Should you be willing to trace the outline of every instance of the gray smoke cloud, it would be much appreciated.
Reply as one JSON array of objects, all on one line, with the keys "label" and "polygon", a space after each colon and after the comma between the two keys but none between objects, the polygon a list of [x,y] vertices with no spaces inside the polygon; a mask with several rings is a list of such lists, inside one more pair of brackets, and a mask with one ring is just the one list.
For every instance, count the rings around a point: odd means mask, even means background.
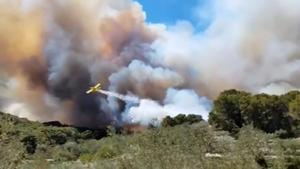
[{"label": "gray smoke cloud", "polygon": [[154,67],[147,65],[143,62],[137,60],[133,60],[127,67],[121,69],[117,72],[110,75],[109,79],[110,83],[110,90],[124,93],[125,92],[129,91],[139,95],[140,97],[144,98],[149,97],[153,99],[160,100],[164,98],[165,92],[168,88],[173,87],[178,87],[184,83],[184,79],[177,73],[169,69],[162,67]]},{"label": "gray smoke cloud", "polygon": [[[9,2],[5,0],[0,0],[0,71],[6,78],[1,82],[7,87],[1,87],[0,102],[1,110],[20,116],[40,121],[59,120],[65,123],[91,127],[103,127],[110,124],[135,123],[148,124],[155,119],[159,121],[167,115],[174,116],[178,114],[198,114],[207,119],[212,103],[206,98],[213,99],[223,90],[234,88],[256,93],[282,94],[290,90],[300,89],[299,77],[300,73],[300,16],[298,0],[254,0],[250,1],[240,0],[212,0],[202,7],[196,8],[194,13],[199,16],[199,24],[209,23],[204,31],[198,32],[188,21],[179,21],[176,25],[150,24],[145,21],[146,15],[140,4],[131,0],[55,0],[51,1],[28,0]],[[86,95],[84,91],[100,81],[108,97],[101,94]],[[112,96],[141,98],[138,104],[125,99],[121,100]]]},{"label": "gray smoke cloud", "polygon": [[[2,28],[0,42],[6,45],[1,46],[1,62],[5,67],[1,71],[8,75],[15,84],[8,89],[8,103],[1,106],[3,110],[19,116],[25,116],[31,119],[44,121],[53,120],[60,120],[66,123],[92,127],[103,127],[115,121],[114,115],[102,109],[101,100],[98,95],[86,95],[85,91],[96,82],[100,81],[104,88],[109,88],[109,76],[126,66],[134,59],[143,60],[144,53],[149,49],[151,43],[155,37],[155,32],[148,28],[144,20],[144,15],[140,5],[129,0],[115,1],[92,0],[87,2],[80,0],[73,1],[69,0],[63,1],[56,0],[52,1],[42,1],[29,0],[25,2],[21,1],[13,3],[2,1],[3,6],[0,10],[3,14],[2,25],[6,28]],[[16,17],[22,24],[9,18]],[[11,50],[13,44],[16,50]]]}]

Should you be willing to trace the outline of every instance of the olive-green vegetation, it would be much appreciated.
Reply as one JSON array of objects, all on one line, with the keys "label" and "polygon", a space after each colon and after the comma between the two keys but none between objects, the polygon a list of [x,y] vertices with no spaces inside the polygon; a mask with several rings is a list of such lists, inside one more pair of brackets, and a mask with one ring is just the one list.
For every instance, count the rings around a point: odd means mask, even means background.
[{"label": "olive-green vegetation", "polygon": [[199,122],[203,120],[201,116],[199,115],[186,115],[188,116],[181,114],[178,115],[173,118],[169,116],[168,116],[163,119],[162,124],[161,122],[162,127],[172,127],[177,125],[186,124],[184,123],[188,124],[191,124]]},{"label": "olive-green vegetation", "polygon": [[[32,122],[25,119],[18,118],[14,116],[2,113],[0,113],[0,168],[6,169],[13,168],[27,161],[31,161],[37,159],[52,159],[56,161],[60,161],[75,160],[79,158],[80,152],[75,148],[78,146],[69,146],[72,145],[76,145],[83,141],[88,139],[99,138],[100,130],[89,130],[82,128],[66,127],[54,127],[45,125],[38,122]],[[103,137],[106,133],[102,133]]]},{"label": "olive-green vegetation", "polygon": [[248,93],[231,90],[222,93],[216,101],[209,120],[210,124],[202,120],[201,116],[189,115],[179,115],[175,117],[166,117],[162,122],[161,128],[152,126],[140,133],[128,134],[112,127],[108,127],[108,135],[100,130],[91,130],[62,125],[53,122],[43,124],[22,119],[6,114],[0,113],[0,169],[83,169],[186,169],[286,169],[300,169],[300,139],[296,138],[299,134],[299,92],[292,92],[283,96],[253,95]]},{"label": "olive-green vegetation", "polygon": [[281,96],[269,95],[264,94],[252,95],[248,93],[235,90],[227,90],[229,91],[222,92],[218,98],[214,102],[214,107],[210,115],[209,122],[217,128],[227,131],[234,134],[238,132],[240,128],[246,125],[252,125],[256,128],[264,131],[268,133],[278,133],[282,137],[300,137],[300,92],[296,91],[293,91]]}]

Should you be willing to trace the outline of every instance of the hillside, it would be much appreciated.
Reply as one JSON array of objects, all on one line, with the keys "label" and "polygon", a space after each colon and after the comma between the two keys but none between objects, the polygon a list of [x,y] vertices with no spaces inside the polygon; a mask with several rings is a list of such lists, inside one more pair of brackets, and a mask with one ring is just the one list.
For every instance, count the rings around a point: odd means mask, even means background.
[{"label": "hillside", "polygon": [[67,160],[74,160],[78,158],[78,154],[69,153],[63,149],[65,145],[74,143],[75,144],[79,143],[83,140],[94,139],[99,139],[107,135],[105,130],[100,130],[74,127],[60,124],[59,122],[51,122],[42,124],[38,122],[32,122],[26,119],[16,117],[8,114],[0,113],[0,145],[1,149],[0,154],[0,168],[14,168],[16,167],[25,161],[31,161],[34,159],[54,159],[58,161]]},{"label": "hillside", "polygon": [[238,134],[232,136],[228,133],[223,131],[219,131],[211,127],[205,122],[198,122],[191,124],[186,123],[172,127],[150,128],[140,133],[131,135],[123,134],[116,134],[112,128],[109,130],[108,137],[98,140],[95,139],[95,130],[81,130],[77,128],[65,126],[58,127],[52,126],[53,122],[46,125],[36,122],[32,122],[9,115],[1,113],[0,118],[1,129],[0,142],[1,151],[0,152],[0,168],[7,169],[20,168],[29,169],[40,168],[44,169],[51,168],[118,168],[122,169],[129,168],[137,169],[144,168],[160,168],[173,169],[189,168],[220,169],[241,169],[246,167],[247,169],[262,168],[281,168],[297,169],[300,165],[300,143],[299,139],[279,139],[273,134],[266,134],[249,126],[243,127]]}]

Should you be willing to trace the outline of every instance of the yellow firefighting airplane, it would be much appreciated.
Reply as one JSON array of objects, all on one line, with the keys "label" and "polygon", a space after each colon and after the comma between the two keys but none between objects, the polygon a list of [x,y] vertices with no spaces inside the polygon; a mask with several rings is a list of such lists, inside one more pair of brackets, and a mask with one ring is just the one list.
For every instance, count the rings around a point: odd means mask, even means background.
[{"label": "yellow firefighting airplane", "polygon": [[99,83],[95,85],[96,86],[90,87],[90,88],[87,92],[86,90],[86,94],[95,93],[99,92],[101,89],[101,84]]}]

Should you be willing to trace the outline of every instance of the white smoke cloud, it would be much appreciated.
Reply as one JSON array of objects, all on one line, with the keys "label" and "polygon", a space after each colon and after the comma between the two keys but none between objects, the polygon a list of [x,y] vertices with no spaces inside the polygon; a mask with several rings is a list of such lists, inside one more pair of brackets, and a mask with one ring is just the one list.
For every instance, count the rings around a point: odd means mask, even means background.
[{"label": "white smoke cloud", "polygon": [[208,114],[210,110],[211,106],[211,101],[203,97],[199,97],[193,90],[184,90],[168,89],[167,92],[166,97],[163,102],[163,105],[155,101],[147,99],[141,99],[139,106],[129,108],[123,115],[124,120],[133,123],[139,123],[145,125],[151,124],[154,120],[160,122],[164,117],[169,116],[173,117],[179,114],[183,114],[187,115],[192,114],[201,115],[206,121],[208,118]]},{"label": "white smoke cloud", "polygon": [[281,83],[272,83],[261,89],[260,89],[259,93],[263,93],[273,95],[281,95],[293,90],[300,90],[299,88],[294,87],[289,84],[284,82],[279,82]]},{"label": "white smoke cloud", "polygon": [[26,106],[27,105],[25,105],[21,103],[13,103],[11,104],[3,110],[5,111],[3,112],[10,112],[10,114],[23,118],[28,118],[32,120],[37,120],[36,117],[32,116],[32,115]]},{"label": "white smoke cloud", "polygon": [[192,87],[196,89],[198,93],[204,93],[210,96],[215,97],[220,91],[231,88],[243,89],[257,93],[261,89],[273,82],[283,81],[288,82],[291,86],[300,87],[300,80],[294,77],[300,76],[300,52],[299,48],[300,36],[299,30],[300,20],[300,14],[299,10],[300,2],[296,0],[268,0],[264,1],[256,0],[251,1],[237,0],[215,0],[210,2],[212,19],[210,24],[204,32],[197,33],[192,29],[190,24],[180,22],[176,25],[167,28],[161,33],[161,37],[154,42],[152,47],[156,50],[157,55],[151,55],[151,60],[172,68],[183,74],[187,74],[190,76],[185,76],[188,81],[192,81]]}]

